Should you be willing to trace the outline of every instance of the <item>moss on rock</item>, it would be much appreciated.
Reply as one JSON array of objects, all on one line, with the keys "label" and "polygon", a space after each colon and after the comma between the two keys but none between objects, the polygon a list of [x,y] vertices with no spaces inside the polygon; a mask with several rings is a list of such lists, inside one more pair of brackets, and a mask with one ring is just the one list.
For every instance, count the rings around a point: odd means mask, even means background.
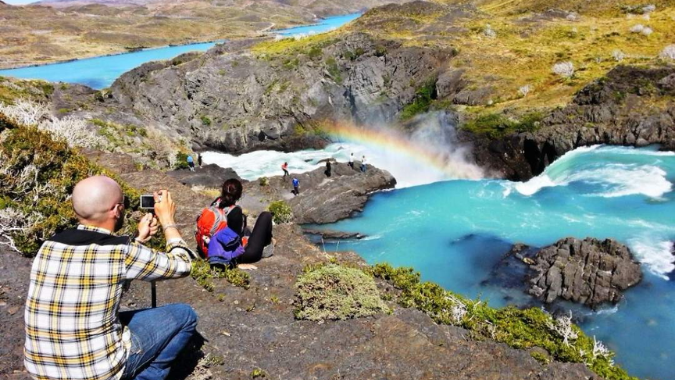
[{"label": "moss on rock", "polygon": [[343,320],[367,316],[390,311],[380,297],[380,293],[373,278],[359,269],[335,264],[328,264],[317,268],[312,268],[298,278],[296,285],[298,289],[297,309],[295,314],[296,318],[315,321],[324,320]]}]

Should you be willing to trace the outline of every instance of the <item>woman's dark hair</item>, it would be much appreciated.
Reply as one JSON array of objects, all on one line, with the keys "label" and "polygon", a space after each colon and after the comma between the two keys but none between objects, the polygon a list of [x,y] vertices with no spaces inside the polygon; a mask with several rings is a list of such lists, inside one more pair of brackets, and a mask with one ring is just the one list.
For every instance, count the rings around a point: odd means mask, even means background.
[{"label": "woman's dark hair", "polygon": [[240,181],[233,178],[225,181],[222,186],[220,208],[230,207],[236,203],[240,199],[242,195],[243,187]]}]

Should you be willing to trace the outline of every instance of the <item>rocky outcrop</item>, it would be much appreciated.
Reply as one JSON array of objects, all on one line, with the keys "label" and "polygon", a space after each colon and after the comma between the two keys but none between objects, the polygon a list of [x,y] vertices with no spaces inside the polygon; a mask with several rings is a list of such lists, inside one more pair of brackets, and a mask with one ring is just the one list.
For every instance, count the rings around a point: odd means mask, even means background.
[{"label": "rocky outcrop", "polygon": [[169,61],[148,63],[123,75],[110,88],[111,99],[104,99],[103,106],[117,109],[119,113],[104,116],[110,119],[132,114],[143,124],[150,124],[175,136],[190,137],[194,149],[214,149],[225,152],[238,153],[258,149],[294,150],[311,147],[320,147],[324,139],[314,133],[312,123],[325,119],[365,122],[375,120],[390,120],[406,105],[414,99],[417,88],[435,75],[454,53],[449,51],[417,47],[404,47],[395,42],[376,40],[364,33],[350,33],[342,38],[307,46],[306,50],[277,53],[262,51],[251,52],[250,48],[261,40],[230,42],[216,47],[202,55],[185,55]]},{"label": "rocky outcrop", "polygon": [[641,147],[651,144],[660,144],[663,150],[675,150],[675,104],[672,100],[675,93],[675,67],[642,68],[619,66],[608,73],[606,77],[591,84],[578,93],[572,103],[561,109],[552,112],[542,120],[540,129],[535,132],[515,134],[501,139],[490,139],[472,134],[466,131],[461,132],[461,138],[474,146],[474,155],[478,164],[498,172],[500,176],[515,180],[526,180],[541,173],[553,161],[567,152],[578,147],[599,144],[605,144]]},{"label": "rocky outcrop", "polygon": [[167,172],[167,175],[175,179],[182,184],[190,186],[202,186],[206,188],[219,189],[225,181],[232,178],[241,180],[238,174],[231,168],[223,168],[215,164],[208,164],[201,167],[196,167],[194,173],[186,169],[175,170]]},{"label": "rocky outcrop", "polygon": [[[295,217],[294,221],[299,224],[319,224],[332,223],[350,217],[356,212],[362,211],[370,194],[376,191],[394,188],[397,180],[388,172],[369,165],[365,173],[358,171],[358,161],[353,170],[345,163],[333,163],[331,176],[327,178],[324,167],[305,173],[291,173],[290,177],[284,178],[280,176],[269,178],[267,186],[260,186],[258,181],[250,182],[245,189],[250,194],[259,194],[271,200],[281,199],[286,200],[291,207]],[[300,185],[300,195],[294,196],[291,192],[293,188],[291,182],[293,177],[298,178]]]},{"label": "rocky outcrop", "polygon": [[529,293],[547,303],[551,303],[559,299],[571,301],[594,307],[606,302],[617,303],[621,298],[621,291],[635,285],[641,280],[642,276],[639,263],[635,261],[627,247],[613,240],[609,239],[602,241],[592,238],[581,240],[574,238],[566,238],[538,251],[531,263],[531,268],[535,273],[529,280]]}]

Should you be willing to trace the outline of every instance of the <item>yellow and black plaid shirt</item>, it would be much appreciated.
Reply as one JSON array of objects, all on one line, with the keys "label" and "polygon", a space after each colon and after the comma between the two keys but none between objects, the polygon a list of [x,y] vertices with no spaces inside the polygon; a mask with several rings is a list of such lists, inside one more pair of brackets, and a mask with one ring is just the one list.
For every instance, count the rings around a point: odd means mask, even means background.
[{"label": "yellow and black plaid shirt", "polygon": [[130,332],[119,323],[118,310],[124,282],[133,279],[148,280],[183,277],[190,273],[192,253],[182,240],[167,244],[167,253],[160,253],[135,242],[131,238],[115,236],[105,229],[79,225],[77,230],[64,231],[43,244],[32,265],[29,290],[25,311],[25,366],[35,379],[118,379],[122,376],[130,345]]}]

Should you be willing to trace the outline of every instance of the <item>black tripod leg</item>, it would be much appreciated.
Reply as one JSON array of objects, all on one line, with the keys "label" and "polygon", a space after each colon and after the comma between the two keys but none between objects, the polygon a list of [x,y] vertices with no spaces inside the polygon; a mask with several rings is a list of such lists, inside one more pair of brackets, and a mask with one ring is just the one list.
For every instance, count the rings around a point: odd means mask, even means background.
[{"label": "black tripod leg", "polygon": [[156,292],[156,283],[155,281],[151,281],[151,306],[152,308],[156,308],[157,301]]}]

